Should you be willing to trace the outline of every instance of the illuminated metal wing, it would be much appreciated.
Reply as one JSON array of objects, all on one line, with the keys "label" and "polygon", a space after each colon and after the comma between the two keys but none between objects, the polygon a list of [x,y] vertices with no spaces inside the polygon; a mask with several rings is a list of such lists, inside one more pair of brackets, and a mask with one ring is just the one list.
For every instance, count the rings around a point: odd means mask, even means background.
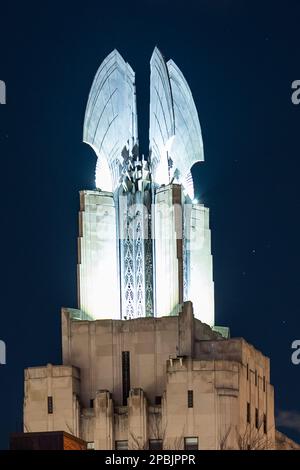
[{"label": "illuminated metal wing", "polygon": [[125,62],[117,50],[113,50],[105,59],[100,66],[94,79],[90,92],[85,114],[83,136],[83,141],[89,144],[94,150],[98,158],[96,169],[96,186],[107,191],[114,191],[120,180],[123,157],[132,151],[138,140],[135,83],[135,75],[129,64]]},{"label": "illuminated metal wing", "polygon": [[159,184],[168,184],[169,180],[168,167],[168,146],[169,146],[175,131],[174,122],[174,115],[171,90],[167,67],[164,59],[158,48],[155,48],[151,58],[150,65],[151,74],[150,79],[150,122],[149,137],[152,172],[152,176],[154,181]]},{"label": "illuminated metal wing", "polygon": [[151,58],[150,103],[150,148],[152,165],[153,179],[158,184],[167,184],[173,179],[183,185],[187,193],[193,198],[194,194],[193,182],[191,174],[191,169],[194,163],[204,160],[202,137],[199,120],[195,104],[189,87],[183,75],[174,62],[170,60],[166,63],[159,50],[156,47]]},{"label": "illuminated metal wing", "polygon": [[202,136],[197,110],[193,99],[191,91],[181,71],[173,61],[169,60],[167,64],[171,87],[172,95],[172,99],[175,121],[175,135],[170,152],[174,167],[178,170],[178,178],[192,198],[193,196],[193,183],[190,171],[192,167],[196,162],[204,160]]}]

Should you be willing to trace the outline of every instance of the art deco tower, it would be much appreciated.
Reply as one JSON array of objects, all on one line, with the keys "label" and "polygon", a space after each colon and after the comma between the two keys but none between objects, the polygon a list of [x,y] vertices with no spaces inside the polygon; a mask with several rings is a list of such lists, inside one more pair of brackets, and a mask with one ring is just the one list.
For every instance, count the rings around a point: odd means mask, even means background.
[{"label": "art deco tower", "polygon": [[181,72],[172,60],[166,62],[156,47],[151,58],[149,154],[146,159],[139,153],[135,82],[135,73],[115,49],[102,63],[94,79],[87,105],[84,123],[84,141],[92,147],[97,154],[96,177],[96,190],[81,192],[78,276],[78,296],[79,308],[88,319],[130,319],[139,317],[177,315],[181,310],[183,302],[189,300],[193,302],[195,316],[209,325],[214,325],[214,295],[208,209],[195,201],[191,168],[197,162],[204,160],[201,132],[197,111],[188,85]]},{"label": "art deco tower", "polygon": [[25,370],[24,399],[24,434],[20,438],[28,442],[48,433],[68,433],[95,449],[226,449],[275,448],[274,393],[270,380],[270,360],[241,338],[230,338],[228,328],[214,326],[214,294],[208,209],[195,201],[191,169],[194,164],[204,159],[200,125],[195,105],[189,88],[182,74],[173,61],[166,61],[156,48],[151,59],[149,153],[145,159],[139,151],[134,72],[117,51],[113,51],[102,63],[95,77],[89,96],[84,123],[84,141],[94,148],[97,157],[95,190],[81,191],[80,202],[78,252],[78,309],[62,308],[62,364],[30,367]]}]

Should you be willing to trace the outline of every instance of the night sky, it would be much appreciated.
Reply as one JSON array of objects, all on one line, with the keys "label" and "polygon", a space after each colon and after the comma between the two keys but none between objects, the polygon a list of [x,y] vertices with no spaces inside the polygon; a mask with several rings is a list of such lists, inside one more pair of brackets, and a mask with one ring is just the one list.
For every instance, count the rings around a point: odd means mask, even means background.
[{"label": "night sky", "polygon": [[0,105],[1,206],[1,305],[0,338],[7,344],[7,364],[0,366],[0,448],[7,448],[9,432],[22,431],[23,371],[25,367],[61,362],[60,327],[60,306],[76,307],[77,217],[80,189],[93,189],[96,157],[88,146],[82,143],[82,125],[88,93],[98,66],[112,49],[117,48],[136,72],[140,146],[143,153],[148,152],[149,100],[149,59],[156,44],[167,58],[172,58],[183,72],[191,88],[199,114],[204,144],[205,162],[194,167],[197,198],[210,208],[214,265],[216,324],[230,326],[231,336],[241,336],[271,358],[271,380],[274,385],[279,429],[300,442],[300,367],[291,363],[291,341],[300,338],[300,293],[299,278],[300,254],[299,138],[300,108],[291,102],[291,83],[300,78],[299,42],[300,38],[300,2],[293,0],[286,2],[223,0],[166,1],[158,0],[86,2],[0,3],[0,77],[7,85],[7,105]]}]

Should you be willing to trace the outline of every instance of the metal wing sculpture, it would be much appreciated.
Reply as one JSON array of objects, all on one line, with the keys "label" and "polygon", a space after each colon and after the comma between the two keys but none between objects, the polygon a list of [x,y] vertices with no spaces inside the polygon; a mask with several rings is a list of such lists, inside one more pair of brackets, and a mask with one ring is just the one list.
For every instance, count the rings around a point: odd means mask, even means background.
[{"label": "metal wing sculpture", "polygon": [[170,178],[169,171],[168,153],[170,145],[175,134],[175,127],[174,112],[170,82],[167,67],[163,57],[158,48],[155,48],[150,61],[150,127],[149,131],[150,153],[153,181],[158,184],[168,184]]},{"label": "metal wing sculpture", "polygon": [[[149,140],[152,181],[159,185],[175,182],[181,183],[189,197],[194,198],[193,183],[191,169],[195,162],[204,161],[203,145],[200,124],[195,104],[189,87],[181,71],[171,59],[167,63],[159,50],[155,48],[150,61],[150,117]],[[90,92],[85,115],[84,124],[83,140],[93,148],[98,158],[96,168],[96,187],[107,191],[114,192],[121,181],[125,165],[129,155],[138,155],[138,138],[135,81],[135,75],[130,65],[126,63],[118,51],[114,50],[106,58],[100,66],[94,79]]]},{"label": "metal wing sculpture", "polygon": [[202,136],[197,110],[189,87],[181,71],[171,59],[166,63],[159,50],[155,47],[150,63],[151,69],[150,92],[150,151],[154,180],[158,184],[166,184],[172,181],[176,181],[181,183],[190,197],[194,197],[193,183],[191,169],[194,163],[204,160]]},{"label": "metal wing sculpture", "polygon": [[135,80],[135,75],[130,65],[126,63],[118,51],[114,49],[105,59],[100,66],[94,79],[90,92],[85,114],[83,136],[83,141],[89,144],[94,150],[98,158],[96,168],[96,187],[112,192],[116,189],[119,183],[123,161],[127,154],[132,153],[133,148],[138,144]]}]

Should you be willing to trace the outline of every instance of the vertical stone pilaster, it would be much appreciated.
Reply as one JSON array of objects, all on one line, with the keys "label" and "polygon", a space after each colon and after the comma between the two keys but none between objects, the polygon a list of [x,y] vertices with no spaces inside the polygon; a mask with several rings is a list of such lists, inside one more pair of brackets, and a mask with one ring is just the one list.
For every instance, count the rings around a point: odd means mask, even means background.
[{"label": "vertical stone pilaster", "polygon": [[67,308],[62,308],[61,311],[61,324],[62,346],[62,363],[65,365],[71,365],[71,330],[70,332],[71,326],[70,313]]},{"label": "vertical stone pilaster", "polygon": [[114,414],[113,411],[113,401],[110,396],[110,393],[106,390],[101,390],[96,392],[96,396],[94,400],[95,418],[95,450],[111,450],[114,448],[113,423]]},{"label": "vertical stone pilaster", "polygon": [[73,391],[73,433],[76,437],[80,437],[80,405],[76,394]]},{"label": "vertical stone pilaster", "polygon": [[182,312],[179,315],[179,355],[184,356],[193,357],[194,341],[194,325],[193,306],[192,302],[188,301],[184,303]]},{"label": "vertical stone pilaster", "polygon": [[[48,401],[48,397],[52,397],[52,401],[53,399],[53,367],[51,364],[47,364],[46,368],[47,384],[47,399]],[[53,413],[51,414],[47,413],[47,430],[49,431],[53,431],[54,429],[54,407],[56,404],[54,403],[53,409]]]},{"label": "vertical stone pilaster", "polygon": [[128,445],[129,449],[139,450],[140,449],[146,449],[148,446],[147,405],[147,401],[143,390],[139,388],[131,389],[128,400]]}]

